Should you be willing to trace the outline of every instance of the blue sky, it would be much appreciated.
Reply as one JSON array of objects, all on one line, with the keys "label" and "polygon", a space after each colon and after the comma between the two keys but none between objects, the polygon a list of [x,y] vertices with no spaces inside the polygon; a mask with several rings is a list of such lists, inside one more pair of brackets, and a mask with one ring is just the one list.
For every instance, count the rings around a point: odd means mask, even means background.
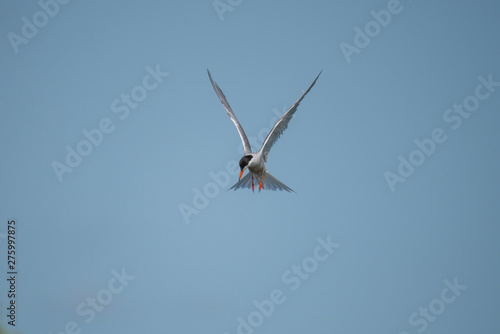
[{"label": "blue sky", "polygon": [[[498,333],[499,294],[499,166],[500,82],[499,3],[492,1],[273,1],[123,1],[87,2],[46,0],[21,2],[8,0],[0,2],[2,88],[0,92],[1,200],[0,251],[7,257],[7,221],[16,220],[17,300],[16,330],[22,333],[271,333]],[[301,104],[290,125],[270,153],[267,170],[297,193],[226,191],[237,179],[241,142],[207,77],[209,68],[250,138],[258,138],[303,93],[322,69],[322,75]],[[3,325],[8,328],[5,314],[9,287],[5,280],[0,286]],[[6,259],[1,266],[7,277]]]}]

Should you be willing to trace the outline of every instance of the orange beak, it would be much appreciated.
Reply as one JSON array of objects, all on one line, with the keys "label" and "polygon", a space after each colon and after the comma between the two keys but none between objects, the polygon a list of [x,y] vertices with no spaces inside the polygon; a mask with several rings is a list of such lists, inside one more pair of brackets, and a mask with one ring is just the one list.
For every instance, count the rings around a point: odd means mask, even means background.
[{"label": "orange beak", "polygon": [[246,168],[243,168],[240,173],[239,177],[239,181],[240,181],[243,174]]}]

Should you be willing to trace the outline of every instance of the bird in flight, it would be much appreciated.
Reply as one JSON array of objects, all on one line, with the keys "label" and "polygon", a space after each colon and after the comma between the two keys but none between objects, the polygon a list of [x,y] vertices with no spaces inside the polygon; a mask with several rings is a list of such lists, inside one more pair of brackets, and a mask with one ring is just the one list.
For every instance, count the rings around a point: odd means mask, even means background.
[{"label": "bird in flight", "polygon": [[[242,127],[237,119],[221,89],[213,79],[209,70],[207,70],[208,75],[216,93],[237,129],[243,143],[244,151],[244,155],[239,162],[240,170],[239,181],[230,188],[236,190],[242,188],[251,188],[253,192],[255,189],[254,179],[259,182],[259,192],[263,189],[268,190],[293,191],[293,190],[272,176],[267,170],[265,164],[267,161],[268,155],[272,146],[279,138],[287,127],[301,101],[314,85],[321,74],[321,71],[310,86],[302,95],[283,115],[276,123],[265,139],[259,151],[253,153],[248,139]],[[243,173],[248,168],[249,172],[246,176],[242,178]]]}]

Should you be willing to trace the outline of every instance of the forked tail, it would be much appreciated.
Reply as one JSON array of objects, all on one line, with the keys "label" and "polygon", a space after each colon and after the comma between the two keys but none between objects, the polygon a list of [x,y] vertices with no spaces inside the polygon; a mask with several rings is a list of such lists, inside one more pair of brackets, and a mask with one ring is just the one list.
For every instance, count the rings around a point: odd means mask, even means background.
[{"label": "forked tail", "polygon": [[[270,173],[266,171],[263,178],[262,183],[262,189],[265,190],[273,190],[273,191],[277,190],[290,192],[294,192],[293,190],[275,178]],[[253,189],[252,184],[252,172],[248,173],[239,181],[230,188],[228,189],[234,189],[234,190],[246,188]],[[253,176],[253,180],[254,186],[258,189],[260,181],[260,177]]]}]

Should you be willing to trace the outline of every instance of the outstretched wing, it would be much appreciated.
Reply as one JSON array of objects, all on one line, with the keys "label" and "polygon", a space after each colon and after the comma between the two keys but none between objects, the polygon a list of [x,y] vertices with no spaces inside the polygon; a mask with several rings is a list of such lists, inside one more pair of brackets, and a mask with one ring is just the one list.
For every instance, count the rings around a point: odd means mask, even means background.
[{"label": "outstretched wing", "polygon": [[284,114],[277,122],[272,129],[268,135],[265,139],[262,146],[260,150],[261,154],[263,155],[264,161],[267,161],[267,157],[271,148],[288,126],[289,121],[291,120],[299,105],[301,101],[314,85],[320,75],[322,70],[310,86],[302,95]]},{"label": "outstretched wing", "polygon": [[207,70],[208,74],[215,91],[227,112],[229,116],[235,125],[241,138],[243,144],[245,155],[251,153],[251,147],[247,137],[242,127],[237,119],[220,87],[214,82],[210,73],[208,69]]}]

